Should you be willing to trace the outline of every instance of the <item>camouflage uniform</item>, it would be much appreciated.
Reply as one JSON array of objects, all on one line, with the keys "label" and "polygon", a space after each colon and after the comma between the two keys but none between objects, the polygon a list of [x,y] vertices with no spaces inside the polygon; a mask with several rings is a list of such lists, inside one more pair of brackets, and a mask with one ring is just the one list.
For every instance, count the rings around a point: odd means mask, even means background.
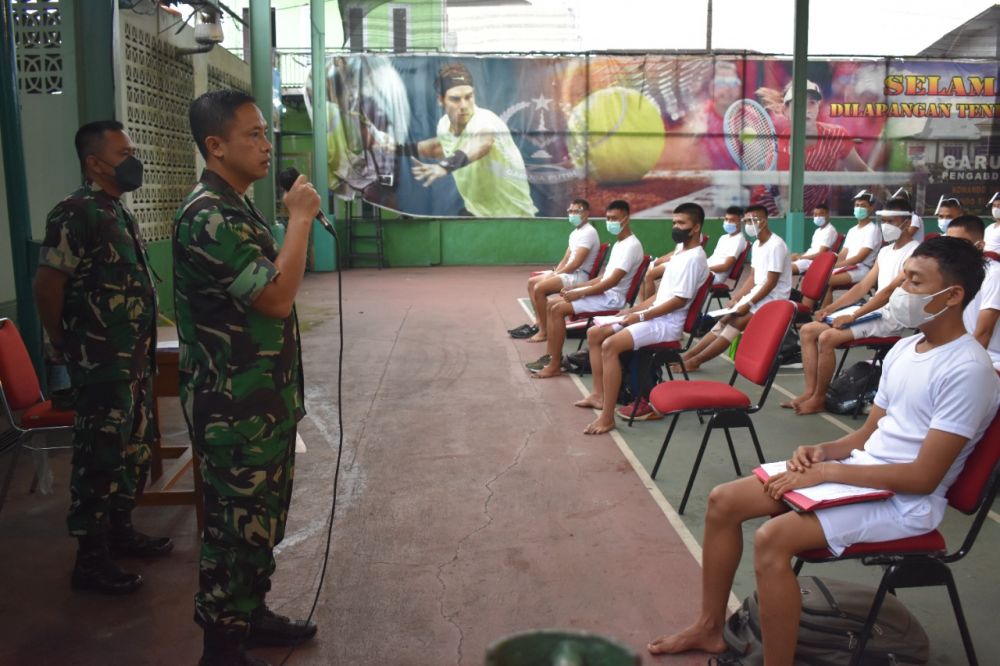
[{"label": "camouflage uniform", "polygon": [[251,613],[262,606],[275,566],[273,549],[283,537],[292,488],[296,424],[304,415],[299,337],[295,312],[283,319],[270,318],[254,310],[251,303],[276,276],[277,245],[265,220],[249,201],[213,171],[206,170],[175,216],[173,241],[177,327],[180,343],[180,396],[192,441],[201,460],[206,521],[200,560],[200,585],[195,600],[195,619],[201,626],[245,633]]},{"label": "camouflage uniform", "polygon": [[38,264],[68,274],[62,318],[65,346],[63,351],[76,397],[75,403],[74,446],[68,526],[71,536],[93,536],[108,532],[110,512],[131,512],[148,468],[153,430],[152,405],[152,382],[155,369],[156,296],[145,247],[135,219],[122,202],[89,182],[58,204],[50,213]]}]

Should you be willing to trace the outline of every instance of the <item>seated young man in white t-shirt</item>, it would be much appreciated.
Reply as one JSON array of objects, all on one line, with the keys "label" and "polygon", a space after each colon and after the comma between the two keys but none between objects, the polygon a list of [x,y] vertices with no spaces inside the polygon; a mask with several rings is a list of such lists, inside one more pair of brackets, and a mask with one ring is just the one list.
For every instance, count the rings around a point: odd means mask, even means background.
[{"label": "seated young man in white t-shirt", "polygon": [[[805,383],[803,393],[790,401],[781,403],[782,407],[793,409],[801,415],[825,411],[825,398],[836,367],[836,350],[838,346],[856,339],[871,337],[886,337],[900,335],[905,328],[885,305],[893,292],[903,281],[903,264],[919,244],[913,238],[917,229],[912,224],[912,216],[906,201],[900,198],[890,200],[878,215],[882,226],[881,235],[893,242],[880,250],[874,265],[861,281],[828,306],[817,311],[814,321],[800,328],[800,340]],[[823,321],[828,316],[834,315],[841,309],[855,304],[874,287],[877,294],[853,313],[839,316],[829,325]],[[880,313],[877,319],[855,323],[857,319],[874,312]]]},{"label": "seated young man in white t-shirt", "polygon": [[[625,352],[661,342],[680,340],[690,304],[697,292],[705,283],[709,274],[708,262],[700,241],[705,211],[696,203],[684,203],[674,209],[673,216],[672,237],[677,246],[671,260],[667,263],[657,293],[624,312],[626,318],[619,323],[591,327],[587,334],[593,381],[592,393],[574,404],[579,407],[599,409],[602,413],[584,429],[585,434],[602,434],[614,428],[615,405],[622,378],[620,355]],[[648,406],[637,418],[646,419],[655,414]]]},{"label": "seated young man in white t-shirt", "polygon": [[533,306],[536,317],[534,325],[526,324],[518,328],[508,331],[511,336],[517,338],[528,338],[528,342],[544,342],[547,337],[546,303],[549,296],[559,293],[562,289],[575,287],[590,279],[590,274],[596,260],[600,243],[597,231],[589,222],[589,203],[584,199],[573,199],[567,210],[568,220],[575,227],[569,236],[567,249],[562,259],[554,269],[529,278],[527,287],[529,298]]},{"label": "seated young man in white t-shirt", "polygon": [[[979,292],[965,309],[963,318],[967,331],[987,350],[995,369],[1000,370],[1000,326],[996,326],[1000,318],[1000,262],[994,252],[987,252],[984,281]],[[978,217],[971,215],[962,215],[951,221],[946,232],[947,236],[960,238],[970,242],[980,249],[983,245],[984,222]]]},{"label": "seated young man in white t-shirt", "polygon": [[614,200],[608,206],[606,212],[606,224],[608,232],[616,236],[616,241],[610,252],[606,268],[601,276],[573,288],[565,288],[560,292],[561,298],[550,299],[547,304],[548,336],[547,343],[548,363],[539,370],[533,372],[533,377],[541,379],[558,376],[561,372],[562,350],[565,339],[565,317],[579,313],[619,310],[626,305],[627,292],[644,257],[642,245],[630,229],[630,208],[625,200]]},{"label": "seated young man in white t-shirt", "polygon": [[816,228],[812,236],[810,247],[802,254],[795,253],[791,255],[793,275],[802,274],[807,270],[816,256],[833,248],[837,240],[838,232],[829,219],[829,207],[825,204],[817,204],[813,210],[813,221]]},{"label": "seated young man in white t-shirt", "polygon": [[873,195],[865,190],[857,194],[854,200],[854,216],[859,222],[849,230],[838,256],[823,305],[828,305],[832,300],[832,294],[834,290],[847,288],[861,281],[871,269],[883,241],[878,223],[874,221],[875,200]]},{"label": "seated young man in white t-shirt", "polygon": [[1000,254],[1000,190],[993,195],[986,207],[991,210],[992,218],[984,230],[984,251]]},{"label": "seated young man in white t-shirt", "polygon": [[753,314],[768,301],[789,299],[791,288],[791,269],[790,254],[784,240],[769,230],[766,207],[754,204],[747,209],[744,229],[748,236],[756,239],[751,250],[752,279],[744,280],[727,305],[733,312],[721,318],[714,328],[682,357],[688,372],[696,371],[702,364],[724,352],[740,332],[744,330]]},{"label": "seated young man in white t-shirt", "polygon": [[[887,355],[872,411],[860,429],[835,441],[797,448],[788,462],[788,470],[763,484],[755,475],[715,487],[709,496],[703,546],[702,600],[700,615],[686,630],[651,641],[647,649],[655,654],[701,650],[716,653],[726,650],[723,631],[731,585],[742,553],[744,521],[775,515],[756,530],[753,552],[765,663],[771,666],[793,665],[802,599],[791,561],[800,552],[826,547],[837,556],[854,543],[887,541],[929,533],[941,523],[947,504],[946,492],[958,476],[968,456],[995,415],[1000,397],[1000,382],[983,348],[966,332],[962,320],[962,308],[972,299],[984,277],[980,252],[959,239],[941,237],[925,241],[906,262],[904,286],[893,294],[892,304],[906,326],[919,328],[920,334],[901,340]],[[780,499],[785,492],[829,481],[895,491],[893,498],[799,513],[790,510]]]}]

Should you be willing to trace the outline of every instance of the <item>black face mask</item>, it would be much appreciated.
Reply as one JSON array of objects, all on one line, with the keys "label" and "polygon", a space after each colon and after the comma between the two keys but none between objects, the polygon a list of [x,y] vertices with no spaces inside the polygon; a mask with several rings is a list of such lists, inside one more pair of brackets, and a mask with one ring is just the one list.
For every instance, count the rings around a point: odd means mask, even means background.
[{"label": "black face mask", "polygon": [[671,233],[672,240],[677,244],[682,244],[688,241],[691,236],[691,230],[681,229],[682,228],[673,227]]},{"label": "black face mask", "polygon": [[[128,155],[124,160],[114,167],[114,179],[119,189],[123,192],[130,192],[135,190],[142,186],[144,168],[142,163],[139,159],[132,155]],[[108,163],[105,162],[109,166],[113,166]]]}]

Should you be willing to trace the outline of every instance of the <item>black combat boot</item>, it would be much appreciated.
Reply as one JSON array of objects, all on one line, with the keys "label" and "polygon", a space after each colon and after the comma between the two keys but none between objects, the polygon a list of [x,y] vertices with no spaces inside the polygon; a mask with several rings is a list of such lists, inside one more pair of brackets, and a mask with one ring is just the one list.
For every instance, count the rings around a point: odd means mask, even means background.
[{"label": "black combat boot", "polygon": [[111,528],[108,540],[108,546],[111,556],[115,558],[131,557],[140,558],[147,558],[164,556],[173,550],[173,541],[168,537],[151,537],[136,530],[132,524],[129,512],[112,512],[110,518]]},{"label": "black combat boot", "polygon": [[104,535],[79,537],[80,545],[70,583],[74,589],[109,594],[125,594],[133,592],[143,584],[142,575],[126,572],[111,560]]},{"label": "black combat boot", "polygon": [[203,654],[197,666],[270,666],[268,663],[249,654],[244,649],[243,644],[244,632],[225,631],[212,627],[207,627],[204,631]]},{"label": "black combat boot", "polygon": [[275,613],[264,605],[252,613],[250,620],[250,629],[246,642],[247,646],[258,647],[289,647],[298,645],[311,639],[317,634],[317,627],[315,623],[304,620],[298,620],[294,621],[284,616]]}]

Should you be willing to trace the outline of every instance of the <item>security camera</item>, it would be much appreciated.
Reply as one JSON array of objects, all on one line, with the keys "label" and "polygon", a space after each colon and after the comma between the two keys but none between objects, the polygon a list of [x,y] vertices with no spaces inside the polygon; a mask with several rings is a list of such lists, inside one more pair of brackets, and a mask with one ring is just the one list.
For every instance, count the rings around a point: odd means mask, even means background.
[{"label": "security camera", "polygon": [[194,28],[194,38],[197,43],[203,45],[214,45],[222,42],[224,38],[221,22],[221,15],[217,13],[207,13],[202,16],[202,21]]}]

